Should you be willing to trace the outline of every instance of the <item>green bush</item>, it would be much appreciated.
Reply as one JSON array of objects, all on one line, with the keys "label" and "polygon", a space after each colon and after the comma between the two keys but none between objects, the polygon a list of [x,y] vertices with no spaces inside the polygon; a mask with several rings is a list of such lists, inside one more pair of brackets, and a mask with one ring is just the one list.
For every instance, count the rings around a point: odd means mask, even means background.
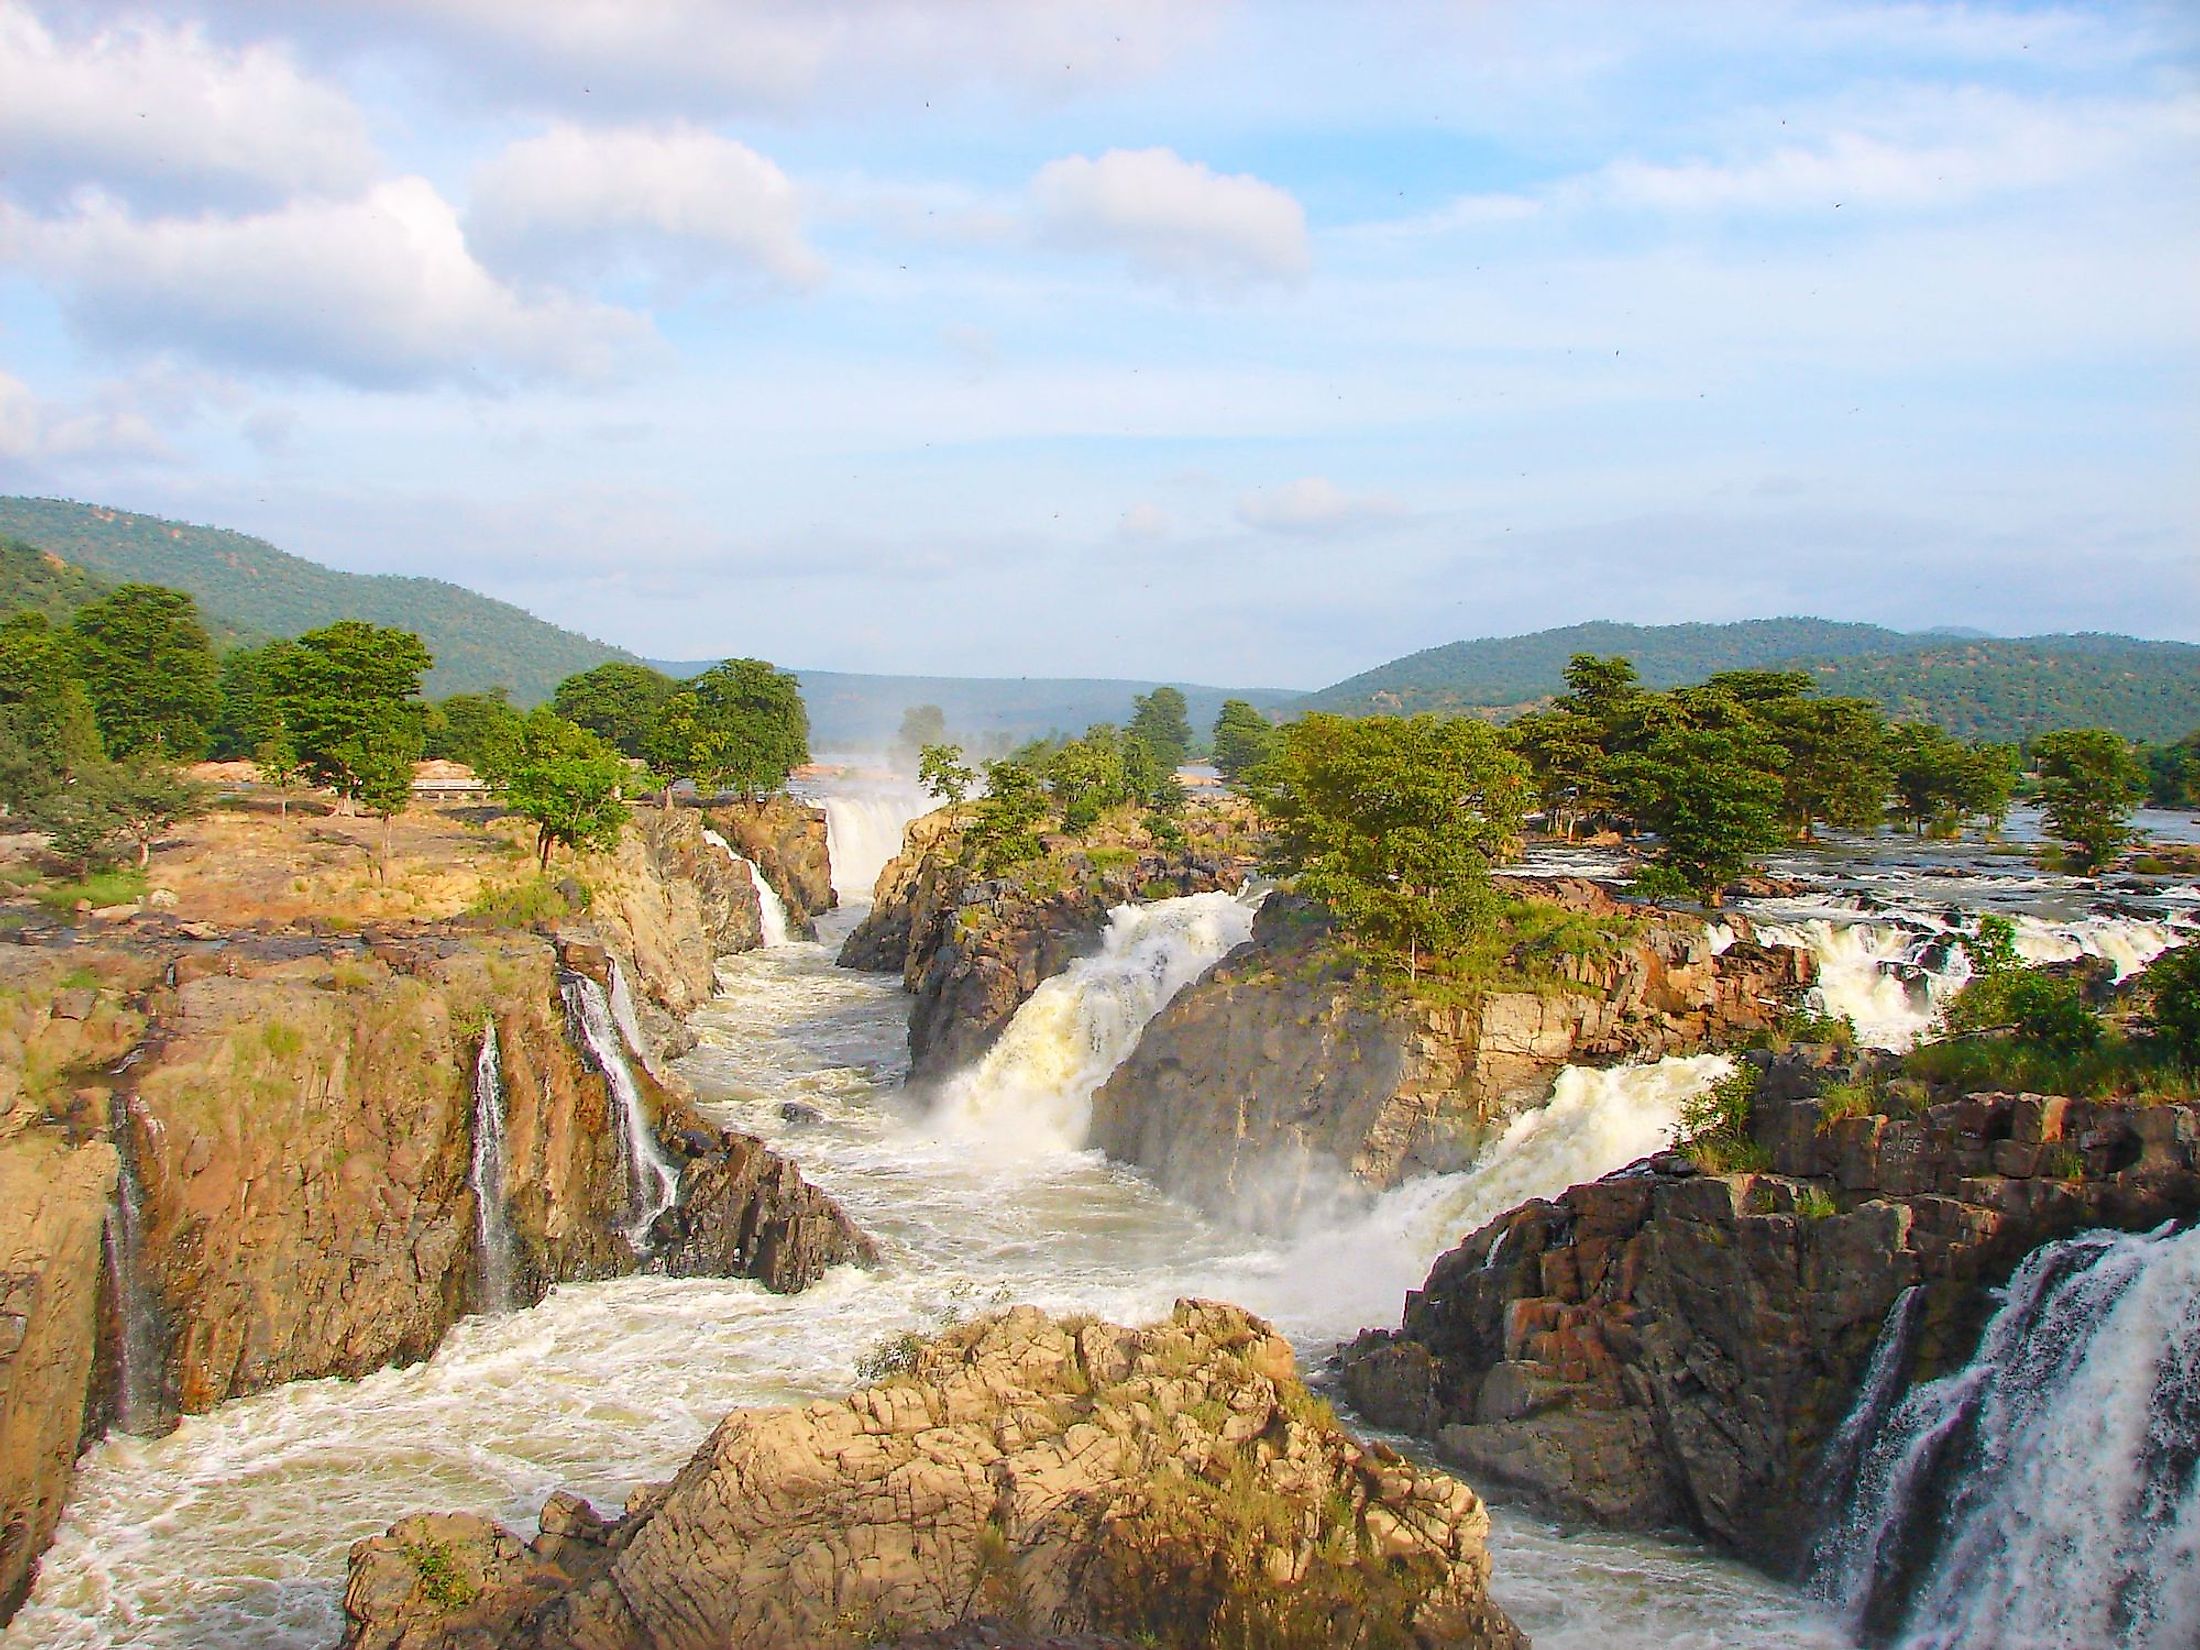
[{"label": "green bush", "polygon": [[1682,1103],[1673,1143],[1707,1173],[1719,1174],[1763,1171],[1770,1166],[1770,1153],[1748,1134],[1757,1073],[1745,1064]]},{"label": "green bush", "polygon": [[485,890],[468,906],[469,914],[502,927],[522,927],[541,922],[554,922],[575,913],[575,901],[568,897],[569,888],[581,892],[578,909],[586,910],[590,902],[585,885],[539,875],[522,882]]},{"label": "green bush", "polygon": [[38,891],[35,896],[41,905],[58,912],[72,910],[79,901],[88,901],[94,908],[134,902],[143,896],[148,885],[145,871],[132,867],[98,872],[81,879],[49,886]]},{"label": "green bush", "polygon": [[2200,1067],[2200,944],[2191,944],[2168,951],[2156,959],[2141,976],[2140,987],[2148,1002],[2155,1035],[2165,1045],[2172,1058],[2186,1065]]}]

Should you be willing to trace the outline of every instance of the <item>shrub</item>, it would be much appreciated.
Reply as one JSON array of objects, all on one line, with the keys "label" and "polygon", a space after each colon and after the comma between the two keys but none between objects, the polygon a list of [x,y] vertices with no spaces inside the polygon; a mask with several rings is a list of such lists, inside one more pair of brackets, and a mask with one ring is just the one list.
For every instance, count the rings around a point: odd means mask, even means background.
[{"label": "shrub", "polygon": [[1828,1190],[1814,1185],[1805,1185],[1797,1188],[1795,1195],[1795,1213],[1802,1219],[1814,1221],[1832,1217],[1840,1213],[1837,1202]]},{"label": "shrub", "polygon": [[[540,922],[554,922],[574,913],[575,907],[566,890],[581,887],[568,879],[558,880],[539,875],[521,882],[482,890],[470,904],[468,914],[488,920],[498,926],[521,927]],[[586,909],[585,899],[578,908]]]},{"label": "shrub", "polygon": [[2140,988],[2148,1000],[2155,1035],[2166,1047],[2172,1058],[2190,1066],[2200,1066],[2200,944],[2190,944],[2164,953],[2153,962],[2141,977]]},{"label": "shrub", "polygon": [[404,1552],[418,1573],[422,1594],[439,1609],[452,1610],[464,1607],[474,1599],[476,1590],[445,1546],[432,1541],[405,1545]]},{"label": "shrub", "polygon": [[866,1383],[874,1383],[912,1371],[926,1342],[926,1337],[912,1330],[899,1333],[877,1343],[857,1359],[855,1369],[858,1379]]},{"label": "shrub", "polygon": [[1673,1142],[1707,1173],[1719,1174],[1762,1171],[1769,1166],[1770,1152],[1748,1135],[1757,1076],[1753,1069],[1745,1065],[1721,1078],[1701,1092],[1683,1101]]},{"label": "shrub", "polygon": [[1820,1110],[1819,1128],[1823,1130],[1827,1125],[1848,1118],[1870,1115],[1878,1110],[1879,1097],[1870,1084],[1858,1081],[1842,1081],[1829,1084],[1818,1095]]}]

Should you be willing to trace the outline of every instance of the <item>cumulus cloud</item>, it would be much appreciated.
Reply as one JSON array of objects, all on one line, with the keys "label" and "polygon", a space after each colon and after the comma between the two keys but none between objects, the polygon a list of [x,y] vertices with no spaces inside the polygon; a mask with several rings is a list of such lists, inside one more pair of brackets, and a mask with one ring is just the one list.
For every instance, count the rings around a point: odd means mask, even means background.
[{"label": "cumulus cloud", "polygon": [[59,38],[25,7],[0,4],[0,154],[9,189],[20,198],[50,201],[86,184],[137,201],[266,204],[300,191],[353,192],[367,185],[377,166],[359,109],[340,91],[305,76],[281,48],[260,43],[232,51],[210,43],[197,29],[122,22],[75,41]]},{"label": "cumulus cloud", "polygon": [[1397,503],[1380,495],[1350,495],[1325,478],[1311,475],[1271,489],[1257,489],[1240,497],[1235,513],[1243,524],[1262,530],[1289,534],[1314,535],[1333,533],[1354,525],[1401,515]]},{"label": "cumulus cloud", "polygon": [[1127,540],[1151,542],[1164,538],[1170,533],[1173,524],[1169,516],[1157,506],[1149,502],[1139,502],[1124,512],[1118,525],[1118,535]]},{"label": "cumulus cloud", "polygon": [[25,264],[56,290],[75,325],[102,342],[191,355],[209,362],[323,376],[376,389],[485,377],[604,377],[614,371],[624,351],[647,336],[646,324],[630,313],[559,294],[525,297],[497,280],[468,251],[455,211],[426,180],[400,177],[377,185],[355,201],[306,201],[251,216],[140,219],[110,200],[92,200],[63,218],[0,213],[0,257]]},{"label": "cumulus cloud", "polygon": [[1045,239],[1071,249],[1119,255],[1140,272],[1181,284],[1238,286],[1262,280],[1294,281],[1307,273],[1310,259],[1304,211],[1292,194],[1250,175],[1217,173],[1166,148],[1109,151],[1096,158],[1074,155],[1047,164],[1033,180],[1032,194]]},{"label": "cumulus cloud", "polygon": [[156,427],[141,411],[110,395],[81,405],[62,405],[41,397],[21,380],[0,369],[0,461],[30,462],[87,458],[168,458],[171,451]]},{"label": "cumulus cloud", "polygon": [[752,269],[785,286],[800,287],[821,279],[824,264],[805,242],[796,188],[776,164],[742,144],[694,126],[604,129],[561,123],[539,136],[514,144],[484,166],[475,179],[465,224],[467,241],[493,268],[553,277],[595,274],[629,263],[699,278]]}]

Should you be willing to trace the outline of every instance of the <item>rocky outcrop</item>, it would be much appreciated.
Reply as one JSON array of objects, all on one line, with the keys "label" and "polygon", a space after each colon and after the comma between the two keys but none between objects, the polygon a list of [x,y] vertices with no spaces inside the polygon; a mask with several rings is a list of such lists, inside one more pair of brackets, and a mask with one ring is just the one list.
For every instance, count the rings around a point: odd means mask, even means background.
[{"label": "rocky outcrop", "polygon": [[814,917],[835,907],[825,810],[779,794],[761,802],[741,801],[705,809],[703,820],[725,837],[742,856],[752,861],[784,903],[792,926],[801,936],[814,936]]},{"label": "rocky outcrop", "polygon": [[652,1234],[656,1265],[672,1276],[751,1277],[778,1293],[797,1293],[838,1264],[876,1265],[878,1249],[829,1196],[807,1183],[796,1166],[751,1136],[728,1130],[721,1135],[717,1149],[691,1164],[684,1174],[678,1203],[662,1217]]},{"label": "rocky outcrop", "polygon": [[1002,877],[980,878],[961,860],[962,836],[945,810],[911,823],[903,852],[882,873],[872,910],[842,949],[841,965],[898,971],[915,999],[910,1018],[911,1079],[941,1076],[980,1059],[1040,983],[1098,949],[1112,909],[1124,903],[1239,888],[1254,868],[1234,820],[1194,815],[1185,824],[1185,846],[1161,847],[1140,830],[1105,840],[1050,839],[1047,859]]},{"label": "rocky outcrop", "polygon": [[1477,1483],[1521,1493],[1565,1516],[1633,1528],[1685,1526],[1777,1572],[1797,1567],[1820,1521],[1821,1454],[1854,1400],[1891,1305],[1912,1284],[1922,1292],[1907,1378],[1927,1379],[1967,1360],[1992,1301],[1987,1291],[2038,1245],[2094,1225],[2136,1230],[2200,1213],[2200,1105],[2077,1101],[2033,1095],[1976,1095],[1909,1118],[1827,1116],[1815,1098],[1776,1099],[1793,1062],[1761,1088],[1754,1128],[1773,1165],[1768,1174],[1705,1175],[1675,1153],[1505,1214],[1441,1258],[1408,1303],[1399,1332],[1366,1334],[1345,1353],[1346,1390],[1370,1421],[1428,1436]]},{"label": "rocky outcrop", "polygon": [[1510,1116],[1545,1099],[1558,1071],[1568,1063],[1606,1064],[1730,1045],[1769,1026],[1811,974],[1807,956],[1741,942],[1715,956],[1700,922],[1678,914],[1628,918],[1592,883],[1514,879],[1512,889],[1618,925],[1605,951],[1567,958],[1540,990],[1503,987],[1430,999],[1364,976],[1331,944],[1320,914],[1301,901],[1271,896],[1256,921],[1254,938],[1167,1006],[1094,1099],[1090,1142],[1118,1160],[1137,1164],[1172,1194],[1255,1229],[1282,1229],[1344,1188],[1382,1190],[1414,1175],[1463,1169]]},{"label": "rocky outcrop", "polygon": [[[1525,1642],[1488,1597],[1487,1514],[1469,1488],[1346,1436],[1297,1381],[1287,1345],[1238,1308],[1182,1302],[1168,1321],[1147,1331],[1047,1318],[1029,1307],[954,1330],[908,1355],[906,1370],[839,1402],[729,1414],[674,1481],[638,1490],[620,1519],[605,1523],[570,1495],[551,1498],[532,1544],[475,1517],[412,1517],[352,1549],[344,1650],[449,1650],[486,1643],[616,1650],[789,1650],[872,1644],[989,1615],[1037,1632],[1118,1634],[1146,1644],[1517,1646]],[[990,1642],[975,1627],[941,1642]]]}]

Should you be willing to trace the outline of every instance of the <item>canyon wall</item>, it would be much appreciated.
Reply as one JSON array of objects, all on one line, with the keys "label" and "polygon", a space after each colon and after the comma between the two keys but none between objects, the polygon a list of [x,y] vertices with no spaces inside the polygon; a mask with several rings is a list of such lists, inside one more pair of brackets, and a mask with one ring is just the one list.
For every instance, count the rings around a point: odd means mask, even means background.
[{"label": "canyon wall", "polygon": [[700,810],[703,822],[727,839],[737,852],[754,862],[784,903],[793,929],[800,937],[813,937],[815,917],[835,907],[825,810],[781,794],[760,802],[736,802]]}]

